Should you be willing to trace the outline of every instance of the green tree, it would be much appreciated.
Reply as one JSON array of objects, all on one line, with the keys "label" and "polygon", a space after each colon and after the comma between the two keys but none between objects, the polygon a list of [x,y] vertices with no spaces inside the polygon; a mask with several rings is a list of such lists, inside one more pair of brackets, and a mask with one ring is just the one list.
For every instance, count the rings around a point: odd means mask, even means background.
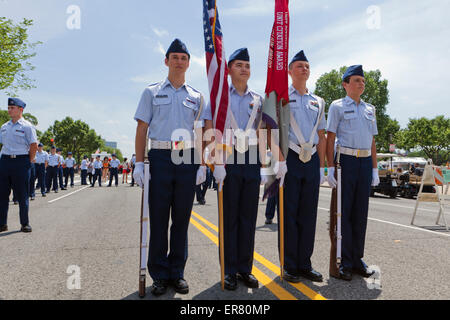
[{"label": "green tree", "polygon": [[[395,142],[395,140],[390,141],[390,137],[395,137],[400,129],[398,122],[390,118],[386,112],[386,107],[389,102],[388,80],[382,78],[380,70],[371,71],[365,72],[366,88],[364,93],[361,98],[366,102],[375,106],[376,110],[377,124],[379,133],[376,139],[377,145],[377,149],[382,152],[388,151],[390,142]],[[347,95],[342,85],[342,78],[347,68],[345,65],[338,70],[334,70],[324,74],[317,80],[315,94],[325,99],[326,105],[327,114],[329,107],[333,101],[340,99]]]},{"label": "green tree", "polygon": [[7,95],[15,96],[19,89],[26,90],[34,88],[33,81],[26,74],[36,68],[28,61],[37,54],[33,51],[37,45],[41,44],[41,42],[29,43],[28,38],[27,29],[32,26],[33,20],[24,19],[21,23],[16,24],[11,20],[4,17],[0,17],[0,90],[6,90]]},{"label": "green tree", "polygon": [[110,154],[111,154],[115,153],[118,159],[122,162],[123,162],[123,156],[120,149],[115,149],[111,147],[105,146],[103,148],[102,146],[102,151],[104,151]]},{"label": "green tree", "polygon": [[44,132],[41,137],[41,141],[45,146],[50,147],[52,144],[51,139],[54,139],[53,144],[62,149],[64,155],[68,152],[72,152],[75,159],[79,164],[84,155],[90,156],[93,153],[99,148],[103,147],[104,143],[100,135],[96,134],[95,130],[91,129],[89,125],[80,120],[74,121],[71,117],[67,117],[61,121],[57,121]]},{"label": "green tree", "polygon": [[409,150],[414,149],[418,149],[424,153],[428,158],[432,159],[435,164],[440,165],[448,161],[449,161],[450,151],[450,118],[445,118],[445,116],[438,116],[433,119],[428,119],[424,117],[419,119],[410,119],[407,128],[401,131],[398,138],[400,147]]}]

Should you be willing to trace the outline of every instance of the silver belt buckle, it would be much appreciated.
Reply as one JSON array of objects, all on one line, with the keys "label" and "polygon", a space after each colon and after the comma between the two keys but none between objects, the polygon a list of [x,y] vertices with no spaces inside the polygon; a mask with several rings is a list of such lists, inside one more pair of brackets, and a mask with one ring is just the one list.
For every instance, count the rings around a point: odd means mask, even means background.
[{"label": "silver belt buckle", "polygon": [[16,159],[16,155],[10,155],[11,160],[12,159]]},{"label": "silver belt buckle", "polygon": [[172,142],[172,150],[177,150],[175,151],[184,150],[185,148],[185,142],[183,141],[179,141],[181,142],[174,141],[176,142]]}]

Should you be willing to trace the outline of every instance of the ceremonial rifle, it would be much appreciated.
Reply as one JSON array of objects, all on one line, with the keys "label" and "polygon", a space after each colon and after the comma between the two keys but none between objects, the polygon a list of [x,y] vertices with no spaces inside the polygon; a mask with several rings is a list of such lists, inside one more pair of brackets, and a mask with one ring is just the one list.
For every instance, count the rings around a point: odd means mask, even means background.
[{"label": "ceremonial rifle", "polygon": [[145,171],[144,187],[142,191],[141,202],[140,230],[140,258],[139,281],[139,297],[143,299],[146,295],[146,280],[148,245],[149,215],[149,195],[150,173],[150,165],[148,157],[148,135],[146,139],[144,159],[144,173]]}]

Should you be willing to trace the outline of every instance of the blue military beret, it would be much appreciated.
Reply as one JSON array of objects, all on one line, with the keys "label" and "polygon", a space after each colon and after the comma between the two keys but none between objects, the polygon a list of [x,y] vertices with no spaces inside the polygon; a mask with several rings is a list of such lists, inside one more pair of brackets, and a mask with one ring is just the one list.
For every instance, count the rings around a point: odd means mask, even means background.
[{"label": "blue military beret", "polygon": [[172,43],[167,51],[166,56],[167,60],[169,58],[169,54],[172,53],[183,53],[187,54],[190,59],[190,55],[186,46],[181,40],[177,39],[175,39]]},{"label": "blue military beret", "polygon": [[68,152],[68,155],[72,155],[72,152]]},{"label": "blue military beret", "polygon": [[52,146],[51,149],[56,149],[56,146]]},{"label": "blue military beret", "polygon": [[83,155],[83,159],[87,159],[89,157],[85,155],[84,157]]},{"label": "blue military beret", "polygon": [[290,63],[291,64],[297,61],[302,61],[309,62],[305,55],[303,50],[302,50],[296,54]]},{"label": "blue military beret", "polygon": [[59,148],[56,148],[57,153],[58,152],[63,151]]},{"label": "blue military beret", "polygon": [[39,143],[38,147],[42,147],[45,146],[41,143]]},{"label": "blue military beret", "polygon": [[344,80],[349,77],[354,76],[360,76],[364,77],[363,65],[355,65],[353,66],[351,66],[347,69],[342,78],[342,80]]},{"label": "blue military beret", "polygon": [[112,154],[112,157],[117,157],[116,154]]},{"label": "blue military beret", "polygon": [[17,106],[23,108],[27,107],[26,106],[25,102],[24,102],[21,100],[17,98],[8,98],[8,106]]},{"label": "blue military beret", "polygon": [[247,48],[243,48],[236,50],[230,57],[228,63],[231,63],[232,61],[239,60],[246,61],[250,61],[249,53]]}]

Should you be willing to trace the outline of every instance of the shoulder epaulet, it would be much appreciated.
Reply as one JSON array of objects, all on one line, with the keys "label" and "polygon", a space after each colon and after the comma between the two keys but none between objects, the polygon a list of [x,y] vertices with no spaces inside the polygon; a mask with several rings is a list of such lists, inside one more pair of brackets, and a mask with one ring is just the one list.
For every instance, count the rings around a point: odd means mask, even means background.
[{"label": "shoulder epaulet", "polygon": [[342,98],[337,100],[336,100],[331,103],[331,105],[336,105],[341,106],[343,105],[343,101],[344,99]]},{"label": "shoulder epaulet", "polygon": [[154,87],[162,83],[160,82],[156,82],[158,83],[154,83],[147,86],[150,88],[151,87]]}]

